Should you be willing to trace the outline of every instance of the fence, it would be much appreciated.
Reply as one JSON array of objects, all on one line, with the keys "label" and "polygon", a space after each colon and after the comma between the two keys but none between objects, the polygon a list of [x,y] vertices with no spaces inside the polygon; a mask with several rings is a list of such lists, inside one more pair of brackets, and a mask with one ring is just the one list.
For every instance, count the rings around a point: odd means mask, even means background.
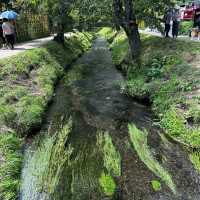
[{"label": "fence", "polygon": [[48,17],[44,15],[35,15],[28,13],[21,13],[19,19],[18,19],[16,24],[17,34],[17,41],[19,42],[34,39],[47,36],[50,34],[48,19]]}]

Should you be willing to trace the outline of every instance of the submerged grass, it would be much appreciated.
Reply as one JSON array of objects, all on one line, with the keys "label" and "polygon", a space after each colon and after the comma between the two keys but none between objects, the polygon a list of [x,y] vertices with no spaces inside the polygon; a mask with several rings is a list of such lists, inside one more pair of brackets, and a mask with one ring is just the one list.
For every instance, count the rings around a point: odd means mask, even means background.
[{"label": "submerged grass", "polygon": [[149,148],[147,142],[147,136],[148,134],[145,130],[144,132],[137,129],[135,125],[131,124],[129,124],[129,133],[131,141],[137,153],[140,158],[150,170],[164,182],[171,190],[175,195],[176,193],[176,187],[173,181],[171,176],[158,162],[153,156],[150,149]]},{"label": "submerged grass", "polygon": [[39,146],[35,149],[30,149],[27,152],[26,161],[24,169],[22,178],[21,197],[24,199],[36,199],[42,196],[48,198],[54,193],[58,184],[64,165],[69,161],[69,157],[72,151],[71,148],[67,149],[65,147],[66,142],[68,139],[72,124],[70,119],[58,132],[56,132],[54,136],[46,136],[43,140],[39,142]]},{"label": "submerged grass", "polygon": [[98,135],[97,141],[98,141],[101,152],[102,150],[104,165],[104,170],[101,175],[99,179],[100,187],[102,188],[103,192],[106,196],[113,196],[116,190],[116,186],[117,188],[115,181],[113,177],[119,177],[121,174],[121,157],[119,153],[116,149],[114,145],[111,137],[109,133],[107,132],[99,132]]},{"label": "submerged grass", "polygon": [[108,132],[102,133],[103,132],[99,133],[98,140],[100,147],[101,145],[102,152],[104,156],[104,166],[107,172],[108,173],[113,176],[117,176],[116,177],[121,175],[121,157],[119,153],[116,149],[112,141],[112,139]]}]

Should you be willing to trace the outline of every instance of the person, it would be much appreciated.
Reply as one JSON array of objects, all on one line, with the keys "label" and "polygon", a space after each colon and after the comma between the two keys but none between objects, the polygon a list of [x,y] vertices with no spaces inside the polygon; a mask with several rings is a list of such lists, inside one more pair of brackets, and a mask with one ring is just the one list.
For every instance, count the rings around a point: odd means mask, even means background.
[{"label": "person", "polygon": [[194,23],[193,27],[198,27],[199,31],[200,31],[200,9],[197,9],[194,14],[194,15],[193,19]]},{"label": "person", "polygon": [[172,19],[173,23],[172,28],[172,34],[173,38],[177,38],[178,37],[179,29],[180,19],[179,10],[177,9],[175,9],[173,13]]},{"label": "person", "polygon": [[15,37],[15,30],[14,26],[10,23],[8,19],[3,19],[3,26],[2,24],[3,33],[6,39],[7,43],[10,47],[12,49],[14,49]]},{"label": "person", "polygon": [[169,37],[169,33],[171,28],[170,22],[171,24],[172,17],[172,13],[170,9],[166,12],[166,13],[163,20],[164,20],[165,26],[165,37]]},{"label": "person", "polygon": [[2,40],[3,48],[7,47],[6,46],[6,40],[4,36],[2,27],[3,23],[3,21],[4,20],[0,19],[0,39]]}]

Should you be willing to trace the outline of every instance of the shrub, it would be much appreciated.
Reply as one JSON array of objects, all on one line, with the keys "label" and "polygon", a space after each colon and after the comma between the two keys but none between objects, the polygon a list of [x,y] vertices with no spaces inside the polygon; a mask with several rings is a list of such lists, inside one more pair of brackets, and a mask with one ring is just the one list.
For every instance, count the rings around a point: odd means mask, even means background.
[{"label": "shrub", "polygon": [[180,34],[187,35],[189,34],[191,29],[192,29],[193,25],[193,22],[191,21],[184,21],[180,23]]}]

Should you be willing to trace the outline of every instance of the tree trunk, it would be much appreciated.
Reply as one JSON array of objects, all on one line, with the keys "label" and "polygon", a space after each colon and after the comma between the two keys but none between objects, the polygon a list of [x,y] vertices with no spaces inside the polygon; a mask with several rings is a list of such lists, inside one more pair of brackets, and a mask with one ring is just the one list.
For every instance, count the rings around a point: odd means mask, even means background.
[{"label": "tree trunk", "polygon": [[141,43],[140,36],[137,23],[132,0],[114,0],[113,3],[113,5],[115,13],[116,20],[121,27],[123,28],[127,35],[131,51],[131,54],[134,61],[138,63],[140,55]]},{"label": "tree trunk", "polygon": [[137,26],[129,26],[128,29],[125,30],[126,34],[128,38],[130,48],[131,52],[131,55],[134,61],[136,61],[138,63],[140,57],[141,43],[140,37],[139,33],[138,28]]}]

